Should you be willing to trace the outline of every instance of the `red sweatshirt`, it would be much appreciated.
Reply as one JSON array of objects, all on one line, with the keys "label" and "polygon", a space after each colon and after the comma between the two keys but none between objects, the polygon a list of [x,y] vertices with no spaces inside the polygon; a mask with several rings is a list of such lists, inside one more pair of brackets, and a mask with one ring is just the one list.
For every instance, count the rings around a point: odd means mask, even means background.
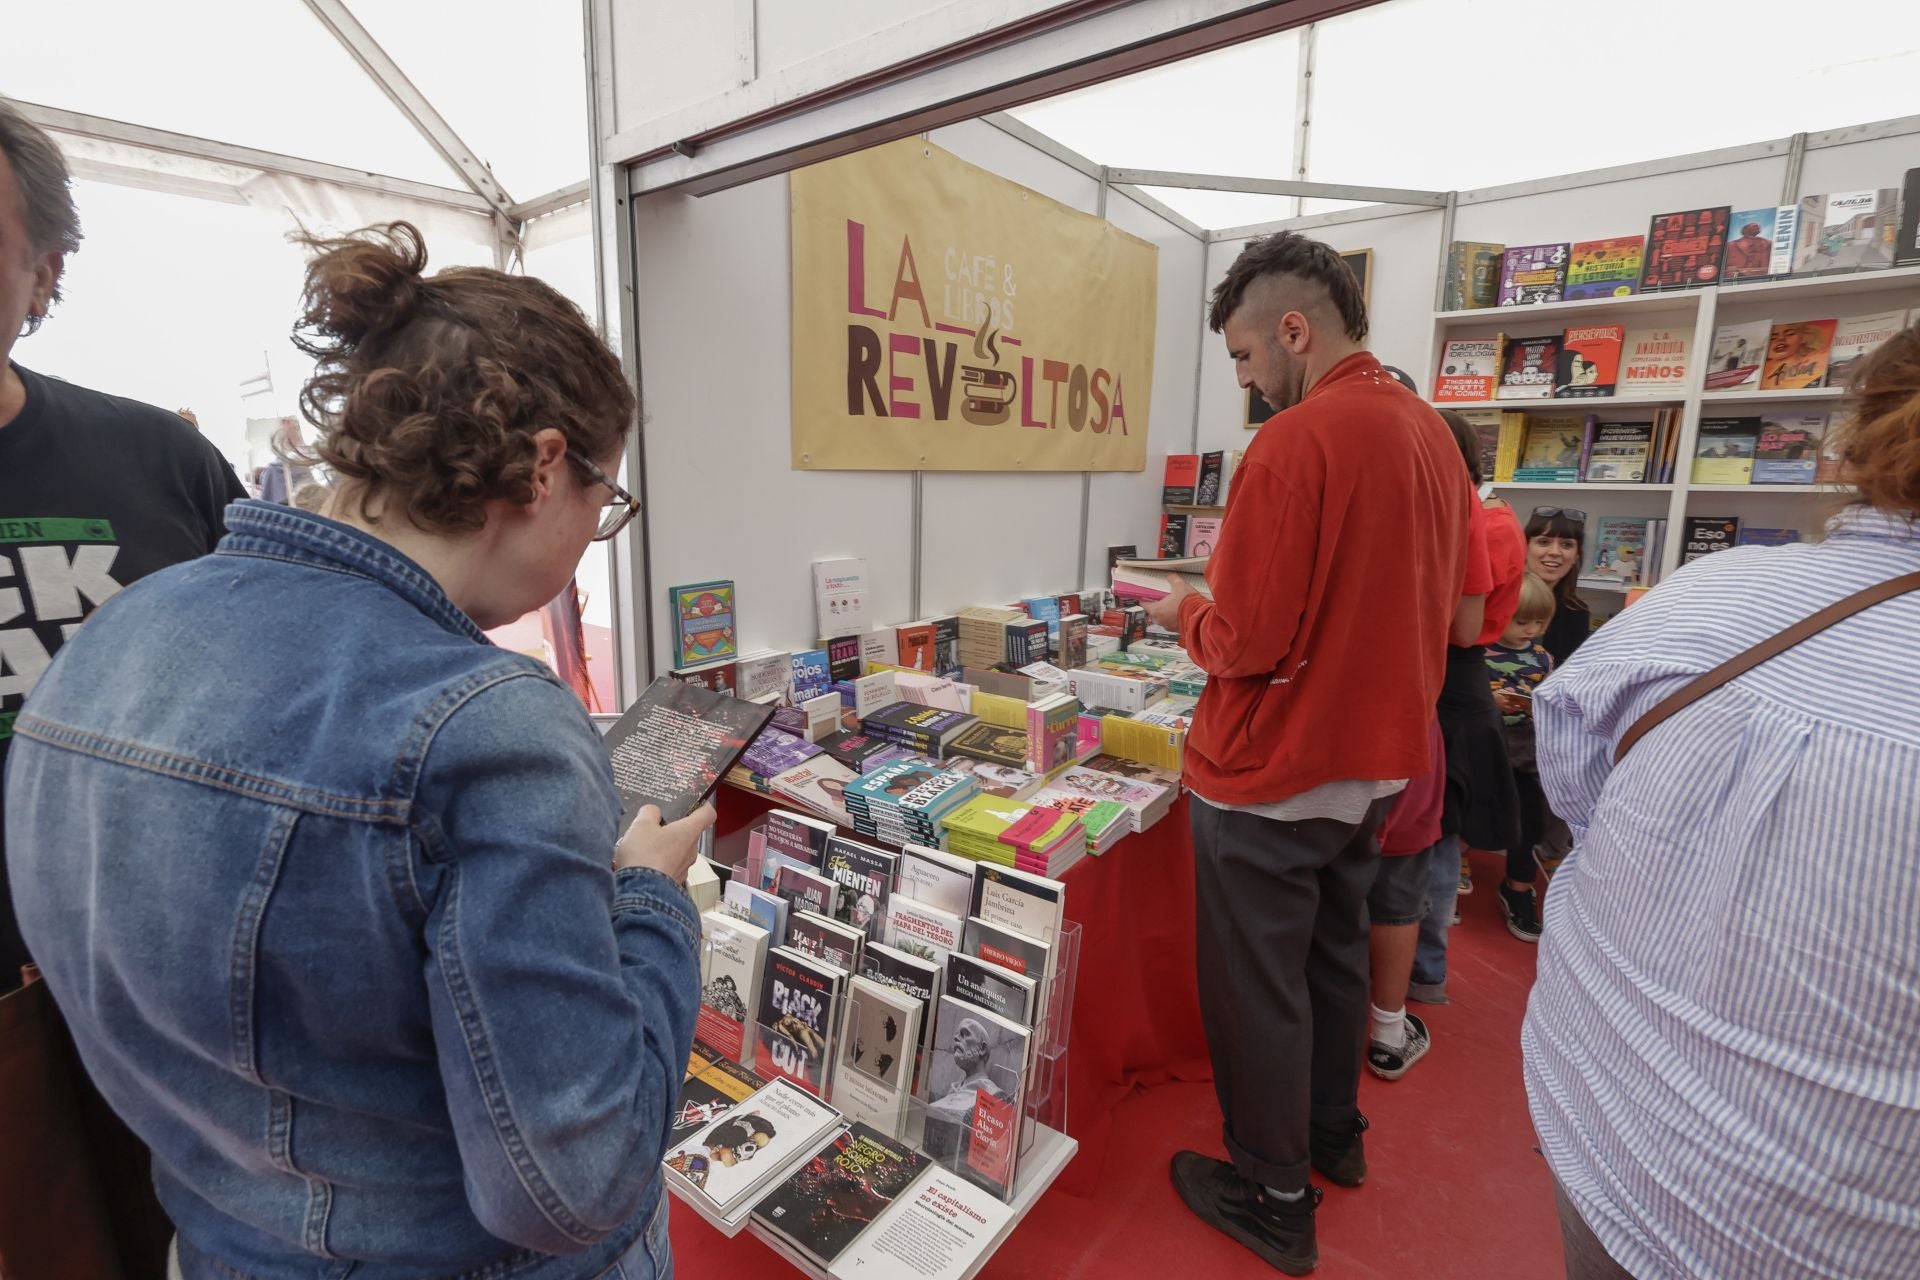
[{"label": "red sweatshirt", "polygon": [[1186,780],[1203,797],[1229,805],[1279,802],[1331,781],[1416,778],[1429,769],[1427,731],[1443,678],[1450,622],[1462,592],[1472,493],[1454,437],[1435,411],[1387,375],[1373,356],[1362,351],[1336,365],[1296,406],[1277,415],[1257,434],[1234,477],[1221,535],[1207,572],[1214,599],[1187,598],[1180,613],[1183,646],[1210,677],[1187,739]]}]

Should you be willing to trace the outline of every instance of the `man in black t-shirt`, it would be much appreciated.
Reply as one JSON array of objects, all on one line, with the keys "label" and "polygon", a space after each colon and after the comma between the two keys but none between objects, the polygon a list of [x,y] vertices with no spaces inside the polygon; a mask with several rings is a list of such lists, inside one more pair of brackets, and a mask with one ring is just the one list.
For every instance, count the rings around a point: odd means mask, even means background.
[{"label": "man in black t-shirt", "polygon": [[[222,535],[225,504],[246,495],[232,469],[192,425],[172,412],[39,376],[10,362],[16,337],[36,331],[57,299],[65,255],[79,246],[80,232],[65,163],[53,141],[4,100],[0,100],[0,772],[4,766],[13,720],[52,655],[88,614],[130,583],[154,571],[210,552]],[[15,921],[4,866],[4,789],[0,787],[0,995],[16,987],[27,955]]]}]

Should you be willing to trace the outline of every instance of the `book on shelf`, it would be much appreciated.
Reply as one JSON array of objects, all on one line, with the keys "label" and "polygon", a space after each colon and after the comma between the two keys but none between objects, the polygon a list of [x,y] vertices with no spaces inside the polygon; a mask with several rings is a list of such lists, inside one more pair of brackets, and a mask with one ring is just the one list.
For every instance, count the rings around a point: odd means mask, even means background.
[{"label": "book on shelf", "polygon": [[1045,660],[1050,654],[1048,627],[1044,621],[1022,616],[1004,625],[1002,660],[1010,666],[1023,667],[1031,663]]},{"label": "book on shelf", "polygon": [[1752,479],[1754,456],[1762,420],[1756,416],[1703,417],[1699,425],[1691,477],[1692,484],[1749,484]]},{"label": "book on shelf", "polygon": [[1016,1179],[1033,1031],[1000,1016],[947,995],[937,1002],[937,1029],[932,1044],[923,1148],[930,1158],[1005,1201],[1012,1198]]},{"label": "book on shelf", "polygon": [[1497,483],[1512,482],[1525,446],[1527,423],[1527,414],[1516,410],[1505,410],[1498,413],[1499,425],[1494,469],[1490,472],[1483,471],[1483,480],[1490,476]]},{"label": "book on shelf", "polygon": [[716,909],[702,914],[702,941],[700,961],[701,999],[696,1018],[696,1034],[731,1060],[752,1066],[756,1041],[749,1027],[759,1004],[761,981],[766,965],[771,935],[766,929]]},{"label": "book on shelf", "polygon": [[1890,268],[1894,263],[1899,221],[1899,189],[1889,188],[1804,196],[1800,202],[1800,224],[1794,259],[1794,275],[1829,274]]},{"label": "book on shelf", "polygon": [[1620,325],[1570,327],[1563,335],[1563,344],[1556,362],[1553,396],[1559,399],[1609,397],[1615,395],[1626,330]]},{"label": "book on shelf", "polygon": [[1729,549],[1735,545],[1740,526],[1738,519],[1730,517],[1688,516],[1683,527],[1683,543],[1680,563],[1685,564],[1717,552]]},{"label": "book on shelf", "polygon": [[1705,389],[1711,391],[1748,390],[1757,389],[1762,368],[1766,361],[1770,334],[1774,326],[1768,319],[1717,326],[1704,384]]},{"label": "book on shelf", "polygon": [[1722,283],[1735,283],[1783,277],[1791,274],[1798,221],[1798,205],[1783,205],[1736,212],[1731,215],[1723,261]]},{"label": "book on shelf", "polygon": [[930,622],[920,621],[897,626],[895,630],[898,653],[897,665],[925,672],[933,672],[935,663],[935,630]]},{"label": "book on shelf", "polygon": [[1905,170],[1900,199],[1900,215],[1894,249],[1895,265],[1905,266],[1920,264],[1920,167]]},{"label": "book on shelf", "polygon": [[730,661],[714,661],[691,667],[674,669],[668,673],[675,679],[698,685],[713,692],[737,696],[737,663]]},{"label": "book on shelf", "polygon": [[1107,566],[1109,570],[1119,561],[1124,559],[1129,560],[1139,558],[1137,544],[1111,544],[1106,549],[1106,556]]},{"label": "book on shelf", "polygon": [[[884,670],[849,681],[853,695],[852,704],[856,717],[863,721],[878,710],[902,700],[900,693],[900,673],[890,670]],[[843,730],[830,735],[840,737]]]},{"label": "book on shelf", "polygon": [[774,728],[770,725],[759,733],[740,758],[740,762],[755,773],[770,778],[803,763],[821,752],[820,747],[799,737]]},{"label": "book on shelf", "polygon": [[1090,620],[1086,615],[1076,612],[1061,617],[1057,649],[1061,663],[1069,669],[1083,665],[1087,660],[1087,647],[1090,630]]},{"label": "book on shelf", "polygon": [[[839,1111],[781,1079],[775,1079],[685,1142],[670,1149],[662,1161],[667,1178],[710,1213],[729,1223],[743,1220],[757,1193],[778,1180],[798,1161],[810,1154],[841,1121]],[[751,1159],[740,1159],[737,1152],[750,1147],[756,1152]]]},{"label": "book on shelf", "polygon": [[1065,886],[1058,880],[1010,868],[982,863],[975,868],[970,915],[992,925],[1016,931],[1050,946],[1055,942],[1063,925]]},{"label": "book on shelf", "polygon": [[1592,556],[1586,571],[1591,578],[1628,585],[1649,585],[1648,570],[1654,560],[1651,544],[1653,518],[1607,516],[1598,518]]},{"label": "book on shelf", "polygon": [[1201,466],[1201,454],[1168,454],[1165,460],[1162,500],[1164,505],[1195,505]]},{"label": "book on shelf", "polygon": [[1560,414],[1550,415],[1532,415],[1526,427],[1526,440],[1522,454],[1514,473],[1514,480],[1521,483],[1565,483],[1579,481],[1587,442],[1589,419],[1581,416]]},{"label": "book on shelf", "polygon": [[1041,1021],[1043,1013],[1038,1004],[1039,983],[1035,978],[1012,970],[976,956],[966,954],[963,949],[950,957],[945,975],[945,994],[975,1006],[988,1009],[1013,1022],[1032,1028]]},{"label": "book on shelf", "polygon": [[1564,291],[1564,300],[1585,300],[1632,295],[1638,291],[1645,249],[1645,236],[1636,235],[1572,243]]},{"label": "book on shelf", "polygon": [[1195,495],[1195,506],[1220,506],[1225,502],[1229,472],[1226,451],[1215,451],[1200,455],[1200,465]]},{"label": "book on shelf", "polygon": [[1498,305],[1502,267],[1506,246],[1502,244],[1454,241],[1450,243],[1446,269],[1447,273],[1443,309],[1449,311],[1490,308]]},{"label": "book on shelf", "polygon": [[885,1211],[871,1229],[863,1233],[828,1271],[833,1280],[895,1280],[909,1276],[917,1280],[964,1280],[975,1273],[983,1258],[1013,1226],[1012,1206],[936,1165]]},{"label": "book on shelf", "polygon": [[767,931],[769,946],[784,945],[791,907],[786,900],[755,886],[737,876],[728,882],[723,891],[720,910],[738,919],[752,923]]},{"label": "book on shelf", "polygon": [[1504,352],[1500,383],[1496,391],[1495,399],[1542,399],[1551,397],[1560,354],[1564,340],[1563,333],[1509,339]]},{"label": "book on shelf", "polygon": [[818,1268],[829,1269],[880,1216],[910,1191],[930,1164],[927,1157],[900,1139],[898,1118],[892,1125],[874,1125],[852,1105],[839,1104],[852,1125],[811,1156],[754,1206],[752,1217],[759,1226],[791,1246]]},{"label": "book on shelf", "polygon": [[857,636],[868,630],[867,597],[869,592],[867,562],[860,558],[841,558],[815,561],[812,566],[816,616],[816,635],[826,638]]},{"label": "book on shelf", "polygon": [[767,1082],[726,1054],[696,1037],[671,1121],[667,1144],[670,1149],[684,1142],[763,1088]]},{"label": "book on shelf", "polygon": [[1433,403],[1482,402],[1492,400],[1501,372],[1505,336],[1497,334],[1490,338],[1449,340],[1444,344],[1440,366],[1436,376]]},{"label": "book on shelf", "polygon": [[1027,710],[1027,755],[1023,766],[1029,771],[1045,774],[1071,762],[1076,742],[1080,703],[1071,693],[1061,693],[1039,703],[1030,704]]},{"label": "book on shelf", "polygon": [[669,588],[669,605],[676,629],[675,668],[684,668],[710,662],[738,658],[734,583],[729,579]]},{"label": "book on shelf", "polygon": [[885,666],[898,665],[897,636],[892,628],[878,627],[860,634],[863,670],[870,670],[877,665]]},{"label": "book on shelf", "polygon": [[[933,1002],[939,996],[944,964],[884,943],[872,942],[864,948],[860,963],[860,976],[889,987],[914,999],[919,1007],[917,1043],[924,1044],[931,1030]],[[909,1068],[917,1073],[922,1063],[913,1063]]]},{"label": "book on shelf", "polygon": [[766,701],[782,706],[791,700],[792,690],[791,654],[787,652],[762,651],[741,657],[736,664],[735,696],[750,702]]},{"label": "book on shelf", "polygon": [[1648,462],[1652,446],[1653,424],[1649,422],[1601,422],[1596,427],[1581,478],[1589,482],[1638,483],[1648,480]]},{"label": "book on shelf", "polygon": [[701,805],[771,719],[772,708],[710,691],[699,685],[661,675],[610,728],[604,737],[621,803],[620,830],[625,832],[643,806],[658,806],[664,823],[684,817]]},{"label": "book on shelf", "polygon": [[834,1062],[847,972],[842,968],[788,947],[770,949],[758,1015],[756,1070],[771,1079],[787,1081],[817,1096],[823,1093],[830,1063]]},{"label": "book on shelf", "polygon": [[864,673],[864,663],[862,651],[863,643],[860,634],[838,637],[823,637],[817,646],[827,652],[830,678],[835,683],[855,681]]},{"label": "book on shelf", "polygon": [[863,1121],[889,1136],[902,1135],[915,1071],[921,1009],[918,999],[887,984],[857,975],[849,979],[847,1025],[842,1042],[841,1061],[835,1075],[833,1100],[850,1118]]},{"label": "book on shelf", "polygon": [[851,825],[843,801],[845,789],[856,777],[852,770],[829,756],[823,754],[771,778],[771,786],[777,795],[811,808],[842,824]]},{"label": "book on shelf", "polygon": [[1654,215],[1648,234],[1642,278],[1642,291],[1700,287],[1718,282],[1731,210],[1729,205]]},{"label": "book on shelf", "polygon": [[956,916],[962,915],[969,909],[972,878],[971,862],[933,846],[910,844],[903,848],[899,865],[897,892],[900,896],[938,907]]},{"label": "book on shelf", "polygon": [[1832,319],[1775,324],[1771,330],[1759,384],[1762,390],[1804,389],[1821,386],[1827,373],[1837,321]]},{"label": "book on shelf", "polygon": [[[1216,549],[1223,521],[1222,517],[1210,517],[1194,516],[1189,519],[1186,545],[1184,553],[1185,558],[1205,558],[1210,556]],[[1070,668],[1080,664],[1062,662]]]},{"label": "book on shelf", "polygon": [[1494,410],[1457,410],[1473,430],[1478,447],[1479,473],[1483,481],[1494,479],[1498,468],[1502,413]]},{"label": "book on shelf", "polygon": [[838,885],[816,869],[786,862],[775,855],[768,855],[765,864],[774,866],[770,890],[789,904],[788,942],[791,946],[796,919],[803,913],[829,918],[839,912],[841,891]]},{"label": "book on shelf", "polygon": [[829,654],[826,649],[809,649],[792,653],[790,658],[792,697],[796,704],[818,697],[830,691],[834,682]]},{"label": "book on shelf", "polygon": [[933,905],[896,896],[889,904],[885,941],[886,945],[944,969],[947,955],[959,948],[963,932],[963,918]]},{"label": "book on shelf", "polygon": [[1844,388],[1854,369],[1883,344],[1907,326],[1907,312],[1892,311],[1843,318],[1838,321],[1832,336],[1830,355],[1825,382],[1827,386]]},{"label": "book on shelf", "polygon": [[1158,554],[1162,559],[1177,559],[1185,556],[1191,517],[1184,513],[1165,513],[1160,516]]},{"label": "book on shelf", "polygon": [[960,656],[959,623],[957,615],[948,614],[935,617],[930,620],[935,632],[935,673],[950,678],[958,677],[963,667]]},{"label": "book on shelf", "polygon": [[1212,598],[1205,576],[1208,561],[1204,558],[1183,558],[1122,561],[1113,569],[1113,590],[1124,601],[1158,600],[1171,593],[1167,581],[1169,574],[1178,574],[1189,588],[1207,598]]},{"label": "book on shelf", "polygon": [[1624,340],[1617,393],[1622,396],[1671,394],[1675,396],[1683,395],[1687,387],[1688,363],[1691,334],[1685,330],[1668,328],[1627,330]]},{"label": "book on shelf", "polygon": [[1561,301],[1567,279],[1570,246],[1566,243],[1508,247],[1503,253],[1498,298],[1498,306],[1531,305]]},{"label": "book on shelf", "polygon": [[1756,441],[1751,483],[1757,484],[1813,485],[1816,480],[1820,448],[1827,426],[1827,414],[1823,412],[1769,412],[1761,414],[1759,435]]},{"label": "book on shelf", "polygon": [[[767,813],[759,831],[767,851],[782,854],[801,865],[817,869],[823,864],[827,842],[836,833],[833,824],[818,818],[775,808]],[[763,875],[762,888],[769,887],[771,876]]]},{"label": "book on shelf", "polygon": [[835,835],[829,840],[822,872],[842,887],[842,908],[836,919],[853,927],[866,936],[878,938],[884,927],[884,916],[899,860],[900,854]]},{"label": "book on shelf", "polygon": [[1743,527],[1738,532],[1737,545],[1745,546],[1750,545],[1771,546],[1789,545],[1802,541],[1800,531],[1796,528]]}]

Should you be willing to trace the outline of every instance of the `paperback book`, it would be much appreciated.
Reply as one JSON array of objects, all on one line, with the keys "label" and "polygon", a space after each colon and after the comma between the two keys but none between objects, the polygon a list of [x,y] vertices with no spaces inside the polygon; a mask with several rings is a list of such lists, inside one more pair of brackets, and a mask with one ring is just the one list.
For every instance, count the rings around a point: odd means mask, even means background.
[{"label": "paperback book", "polygon": [[608,730],[605,740],[621,802],[620,830],[625,832],[643,806],[658,806],[664,823],[682,819],[703,803],[769,721],[773,709],[714,692],[664,675],[653,682],[631,708]]},{"label": "paperback book", "polygon": [[1200,467],[1195,495],[1197,506],[1216,506],[1224,504],[1226,493],[1226,455],[1224,451],[1216,451],[1200,455]]},{"label": "paperback book", "polygon": [[1613,397],[1619,378],[1619,371],[1626,330],[1621,324],[1569,328],[1564,335],[1563,345],[1557,361],[1553,395],[1557,398]]},{"label": "paperback book", "polygon": [[1012,1022],[1029,1027],[1033,1027],[1041,1012],[1038,1002],[1039,983],[1035,979],[976,956],[960,952],[949,957],[945,976],[946,986],[944,994],[978,1007],[987,1009]]},{"label": "paperback book", "polygon": [[1907,315],[1900,310],[1844,318],[1838,321],[1832,339],[1831,352],[1826,375],[1826,385],[1844,388],[1856,367],[1883,344],[1906,327]]},{"label": "paperback book", "polygon": [[790,920],[787,947],[801,954],[852,973],[857,970],[865,939],[860,930],[809,911],[794,913]]},{"label": "paperback book", "polygon": [[677,646],[674,667],[683,668],[709,662],[734,659],[738,657],[734,584],[730,579],[669,588],[669,602],[676,625]]},{"label": "paperback book", "polygon": [[1731,210],[1730,205],[1655,215],[1648,233],[1642,279],[1642,291],[1681,288],[1695,288],[1718,282]]},{"label": "paperback book", "polygon": [[1600,517],[1597,523],[1593,555],[1588,571],[1592,577],[1631,586],[1648,584],[1650,517]]},{"label": "paperback book", "polygon": [[930,1158],[1005,1201],[1011,1199],[1015,1187],[1026,1089],[1026,1069],[1031,1055],[1032,1031],[985,1010],[945,995],[938,1002],[936,1033],[932,1047],[923,1149]]},{"label": "paperback book", "polygon": [[756,1029],[758,1041],[757,1070],[770,1078],[787,1081],[817,1096],[824,1094],[828,1064],[833,1061],[838,1013],[847,975],[844,969],[785,947],[770,950]]},{"label": "paperback book", "polygon": [[841,1062],[835,1076],[833,1100],[850,1118],[862,1121],[890,1137],[900,1137],[905,1127],[919,1041],[920,1002],[913,996],[870,978],[856,976],[849,981],[847,1027],[843,1042]]},{"label": "paperback book", "polygon": [[1579,481],[1586,444],[1587,421],[1581,417],[1566,415],[1534,415],[1528,423],[1524,449],[1514,476],[1516,481],[1526,483],[1566,483]]},{"label": "paperback book", "polygon": [[868,593],[867,562],[859,557],[816,561],[812,565],[816,611],[816,634],[824,638],[858,636],[867,631],[869,626],[866,604]]},{"label": "paperback book", "polygon": [[770,778],[802,763],[820,753],[820,747],[801,738],[769,726],[761,731],[739,759],[754,773]]},{"label": "paperback book", "polygon": [[1209,599],[1213,596],[1205,577],[1208,561],[1203,558],[1169,558],[1157,560],[1120,562],[1113,570],[1113,587],[1116,597],[1127,603],[1157,600],[1169,595],[1168,574],[1178,574],[1188,588]]},{"label": "paperback book", "polygon": [[1745,527],[1739,530],[1737,545],[1777,546],[1794,544],[1801,541],[1800,531],[1795,528],[1777,528]]},{"label": "paperback book", "polygon": [[785,945],[790,906],[785,899],[757,887],[736,876],[728,881],[723,890],[720,910],[738,919],[752,923],[769,933],[769,946]]},{"label": "paperback book", "polygon": [[1798,214],[1798,205],[1785,205],[1738,212],[1731,215],[1723,265],[1723,283],[1735,283],[1788,276],[1792,269]]},{"label": "paperback book", "polygon": [[1528,305],[1561,301],[1567,280],[1569,244],[1561,243],[1507,248],[1503,255],[1498,302],[1500,306]]},{"label": "paperback book", "polygon": [[835,835],[828,843],[823,872],[843,888],[842,912],[838,918],[870,937],[877,938],[883,928],[886,909],[900,855],[896,853]]},{"label": "paperback book", "polygon": [[744,700],[755,702],[769,701],[775,705],[783,705],[791,701],[793,676],[790,653],[785,652],[766,652],[742,657],[736,665],[736,696]]},{"label": "paperback book", "polygon": [[812,649],[792,653],[791,658],[791,681],[792,697],[797,704],[830,692],[834,681],[829,654],[826,649]]},{"label": "paperback book", "polygon": [[1201,464],[1200,454],[1168,454],[1165,461],[1162,502],[1166,505],[1195,505]]},{"label": "paperback book", "polygon": [[[930,1033],[934,1002],[940,992],[942,967],[939,963],[882,943],[870,943],[862,952],[860,976],[881,984],[912,998],[918,1007],[918,1042],[923,1045]],[[914,1082],[917,1097],[919,1082],[917,1077]]]},{"label": "paperback book", "polygon": [[1703,517],[1688,516],[1684,524],[1681,563],[1685,564],[1736,545],[1740,521],[1730,517]]},{"label": "paperback book", "polygon": [[1501,380],[1496,393],[1496,399],[1526,399],[1549,398],[1552,393],[1560,355],[1564,340],[1563,334],[1556,334],[1510,339],[1504,353]]},{"label": "paperback book", "polygon": [[1434,403],[1482,402],[1492,400],[1500,375],[1505,340],[1503,334],[1488,338],[1448,340],[1444,345],[1433,397]]},{"label": "paperback book", "polygon": [[743,1221],[758,1191],[776,1181],[788,1167],[814,1149],[840,1122],[839,1111],[782,1080],[774,1080],[681,1144],[670,1148],[662,1162],[667,1177],[693,1196],[708,1213],[728,1223]]},{"label": "paperback book", "polygon": [[698,685],[711,691],[732,696],[737,695],[737,664],[726,661],[717,661],[671,671],[673,678]]},{"label": "paperback book", "polygon": [[1767,357],[1769,336],[1773,327],[1769,320],[1761,320],[1721,326],[1716,329],[1713,347],[1705,379],[1705,390],[1720,391],[1757,388],[1762,367]]},{"label": "paperback book", "polygon": [[1800,224],[1794,259],[1794,275],[1825,274],[1889,268],[1894,264],[1894,248],[1899,226],[1899,189],[1887,188],[1806,196],[1800,202]]},{"label": "paperback book", "polygon": [[1506,246],[1502,244],[1453,241],[1449,247],[1444,310],[1489,309],[1498,304],[1501,273]]},{"label": "paperback book", "polygon": [[930,1163],[927,1157],[900,1140],[895,1128],[873,1125],[849,1107],[840,1108],[853,1122],[848,1130],[819,1150],[753,1208],[753,1219],[821,1268],[831,1267],[865,1231],[910,1190]]},{"label": "paperback book", "polygon": [[1758,416],[1704,417],[1699,424],[1696,451],[1690,479],[1695,484],[1746,484],[1751,483],[1755,451],[1762,421]]},{"label": "paperback book", "polygon": [[982,1259],[1012,1229],[1012,1206],[935,1165],[885,1212],[869,1231],[863,1233],[830,1269],[831,1280],[965,1280],[976,1273]]},{"label": "paperback book", "polygon": [[679,1145],[726,1114],[764,1087],[766,1081],[719,1050],[696,1038],[689,1059],[688,1069],[677,1100],[668,1138],[669,1148]]},{"label": "paperback book", "polygon": [[836,684],[856,680],[861,676],[864,669],[861,637],[857,635],[821,639],[819,647],[827,652],[830,677]]},{"label": "paperback book", "polygon": [[1063,921],[1065,885],[1056,880],[1004,867],[982,864],[975,868],[970,915],[990,925],[1015,931],[1051,946],[1059,934]]},{"label": "paperback book", "polygon": [[1757,484],[1813,485],[1816,479],[1820,447],[1827,426],[1827,415],[1823,413],[1770,412],[1761,414],[1759,435],[1756,442],[1751,482]]},{"label": "paperback book", "polygon": [[696,1019],[696,1035],[732,1060],[752,1066],[755,1042],[748,1025],[759,1002],[761,977],[766,965],[770,936],[766,930],[721,911],[710,911],[702,915],[701,1000]]},{"label": "paperback book", "polygon": [[957,917],[964,915],[970,908],[972,866],[968,861],[936,847],[910,844],[903,848],[899,862],[897,892],[899,896],[939,908]]},{"label": "paperback book", "polygon": [[1597,425],[1583,475],[1587,482],[1637,483],[1646,481],[1653,430],[1652,424],[1644,422],[1602,422]]},{"label": "paperback book", "polygon": [[1644,256],[1645,237],[1636,235],[1576,243],[1572,245],[1564,293],[1565,300],[1581,300],[1632,295],[1638,291]]},{"label": "paperback book", "polygon": [[889,905],[885,945],[943,968],[949,954],[959,947],[963,931],[963,919],[932,905],[895,897]]},{"label": "paperback book", "polygon": [[1671,394],[1677,397],[1684,394],[1687,387],[1690,334],[1680,329],[1643,329],[1627,331],[1624,343],[1618,392],[1623,396]]},{"label": "paperback book", "polygon": [[1762,390],[1780,390],[1819,387],[1826,379],[1837,321],[1827,319],[1773,325],[1759,384]]},{"label": "paperback book", "polygon": [[823,753],[770,779],[775,794],[812,809],[843,825],[851,825],[851,819],[845,806],[845,790],[856,776],[850,769]]}]

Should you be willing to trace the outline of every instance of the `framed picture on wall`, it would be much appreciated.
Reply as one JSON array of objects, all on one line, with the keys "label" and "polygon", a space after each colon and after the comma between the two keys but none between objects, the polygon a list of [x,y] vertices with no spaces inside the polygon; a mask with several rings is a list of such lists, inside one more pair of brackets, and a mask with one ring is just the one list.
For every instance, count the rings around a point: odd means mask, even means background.
[{"label": "framed picture on wall", "polygon": [[[1369,293],[1372,252],[1371,248],[1341,252],[1341,258],[1352,272],[1359,283],[1364,303],[1370,303]],[[1248,387],[1245,394],[1245,415],[1243,423],[1245,429],[1256,430],[1265,424],[1276,412],[1254,388]]]}]

